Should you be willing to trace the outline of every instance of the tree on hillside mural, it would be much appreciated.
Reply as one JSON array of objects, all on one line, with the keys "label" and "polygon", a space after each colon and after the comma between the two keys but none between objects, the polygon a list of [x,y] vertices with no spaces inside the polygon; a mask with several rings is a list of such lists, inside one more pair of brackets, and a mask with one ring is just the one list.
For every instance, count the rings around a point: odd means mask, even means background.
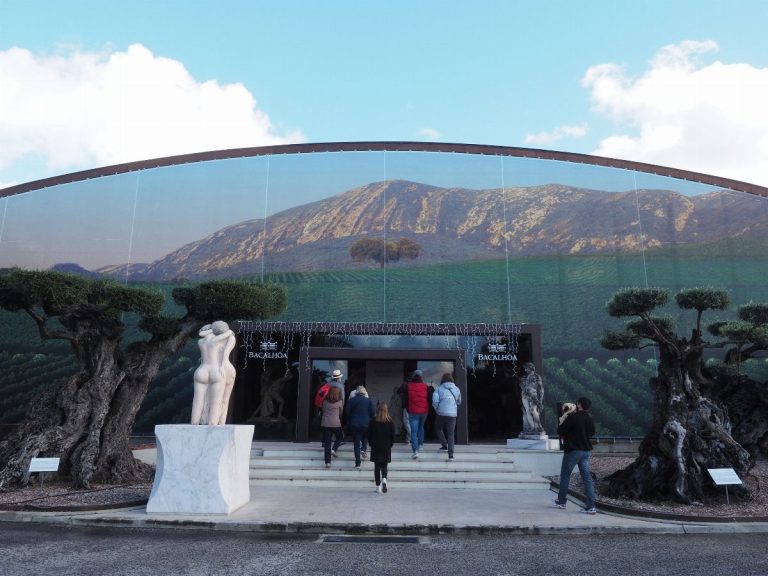
[{"label": "tree on hillside mural", "polygon": [[404,237],[396,241],[388,241],[366,237],[358,240],[353,243],[350,248],[350,256],[354,262],[363,262],[371,260],[383,268],[387,262],[396,262],[402,260],[409,260],[416,259],[421,253],[421,246],[416,242]]},{"label": "tree on hillside mural", "polygon": [[[85,278],[67,273],[13,269],[0,274],[0,308],[27,314],[35,324],[42,340],[60,339],[68,342],[80,367],[75,375],[50,388],[31,401],[26,417],[17,430],[0,443],[0,489],[12,483],[27,483],[29,478],[28,469],[31,458],[39,456],[61,457],[60,473],[70,476],[76,486],[87,487],[93,482],[127,482],[151,479],[151,468],[135,459],[129,447],[129,435],[143,399],[163,360],[180,350],[203,324],[219,319],[229,321],[240,318],[265,319],[282,311],[286,305],[285,291],[279,286],[235,281],[212,281],[192,287],[175,288],[172,294],[175,302],[186,308],[186,314],[176,317],[160,314],[165,298],[160,291],[124,285],[109,280]],[[148,339],[125,344],[126,316],[137,318],[139,328],[149,335]]]},{"label": "tree on hillside mural", "polygon": [[[734,344],[735,340],[708,342],[702,332],[702,318],[705,311],[726,309],[730,304],[727,291],[711,288],[682,289],[674,298],[679,308],[696,312],[695,323],[688,336],[678,335],[671,317],[654,315],[655,310],[666,305],[669,299],[669,291],[657,288],[630,288],[615,293],[607,304],[607,312],[613,317],[630,318],[622,331],[606,331],[600,343],[610,350],[642,348],[648,345],[656,346],[659,354],[658,374],[650,380],[654,401],[651,427],[640,445],[638,458],[626,468],[609,477],[609,495],[640,499],[669,498],[685,503],[700,502],[712,484],[707,468],[733,468],[741,478],[749,471],[753,463],[749,453],[731,434],[732,425],[727,408],[719,394],[720,385],[705,364],[704,354],[708,348],[721,348]],[[729,338],[734,335],[735,323],[718,323],[711,333]],[[744,351],[747,342],[744,338],[738,347]]]}]

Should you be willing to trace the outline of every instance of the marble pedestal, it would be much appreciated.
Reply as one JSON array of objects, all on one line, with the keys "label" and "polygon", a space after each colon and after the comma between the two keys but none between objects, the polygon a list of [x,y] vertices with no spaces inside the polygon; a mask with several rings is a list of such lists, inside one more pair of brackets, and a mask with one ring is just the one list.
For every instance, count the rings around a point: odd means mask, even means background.
[{"label": "marble pedestal", "polygon": [[147,513],[225,514],[229,514],[250,501],[249,469],[250,453],[254,427],[249,425],[210,426],[206,425],[159,425],[154,429],[157,440],[157,464],[154,482],[147,506]]},{"label": "marble pedestal", "polygon": [[548,435],[544,434],[540,435],[528,435],[522,434],[517,438],[507,439],[507,448],[522,450],[547,450],[549,447]]}]

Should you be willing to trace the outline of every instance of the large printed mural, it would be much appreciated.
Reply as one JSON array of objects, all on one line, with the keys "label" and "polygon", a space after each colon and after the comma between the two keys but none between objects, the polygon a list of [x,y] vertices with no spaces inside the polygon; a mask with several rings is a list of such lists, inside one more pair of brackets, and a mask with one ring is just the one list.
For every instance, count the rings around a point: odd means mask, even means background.
[{"label": "large printed mural", "polygon": [[[604,311],[605,300],[620,287],[661,286],[674,290],[697,286],[727,287],[735,304],[768,300],[768,198],[763,188],[727,186],[713,178],[675,178],[624,167],[591,164],[588,157],[556,159],[520,156],[515,149],[433,150],[428,146],[387,150],[385,145],[369,151],[360,148],[322,152],[312,148],[245,152],[239,157],[202,159],[133,169],[82,180],[73,177],[50,186],[0,190],[0,268],[54,269],[156,286],[167,291],[178,285],[213,278],[248,278],[282,284],[288,292],[288,307],[278,320],[300,322],[508,323],[541,325],[547,405],[586,394],[594,398],[602,435],[640,435],[649,415],[648,379],[656,369],[652,351],[616,354],[602,350],[597,342],[604,329],[618,326]],[[27,317],[0,311],[0,423],[11,424],[21,418],[25,401],[34,391],[71,372],[67,349],[60,344],[43,345]],[[136,429],[151,431],[153,424],[187,420],[192,393],[191,374],[197,362],[196,348],[169,361],[147,396]],[[748,369],[768,378],[766,360],[753,360]]]}]

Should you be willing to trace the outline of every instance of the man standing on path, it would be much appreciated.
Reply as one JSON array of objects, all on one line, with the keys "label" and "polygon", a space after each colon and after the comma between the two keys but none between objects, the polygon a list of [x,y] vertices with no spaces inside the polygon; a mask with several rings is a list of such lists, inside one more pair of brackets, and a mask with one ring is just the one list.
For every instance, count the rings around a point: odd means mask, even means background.
[{"label": "man standing on path", "polygon": [[591,406],[589,398],[583,397],[578,399],[576,412],[567,417],[558,427],[558,433],[563,440],[564,453],[561,466],[559,494],[554,504],[561,509],[566,508],[570,476],[575,466],[579,468],[586,496],[585,509],[581,512],[592,515],[596,514],[596,498],[593,480],[591,474],[589,461],[591,454],[592,446],[591,439],[595,433],[594,423],[588,412]]}]

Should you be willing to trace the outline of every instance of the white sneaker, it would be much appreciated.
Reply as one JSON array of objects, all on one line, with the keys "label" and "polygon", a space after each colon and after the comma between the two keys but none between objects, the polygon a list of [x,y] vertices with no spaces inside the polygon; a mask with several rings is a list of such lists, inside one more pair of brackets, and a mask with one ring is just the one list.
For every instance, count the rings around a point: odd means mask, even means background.
[{"label": "white sneaker", "polygon": [[360,465],[356,465],[358,466],[355,466],[355,470],[359,471],[361,470],[361,466]]},{"label": "white sneaker", "polygon": [[411,458],[414,459],[418,459],[419,455],[419,453],[417,452],[413,452]]},{"label": "white sneaker", "polygon": [[361,458],[364,459],[364,460],[368,458],[368,456],[367,451],[362,451],[361,454]]},{"label": "white sneaker", "polygon": [[383,478],[381,488],[382,486],[382,492],[385,493],[387,492],[387,482],[386,478]]},{"label": "white sneaker", "polygon": [[338,457],[338,456],[335,450],[332,450],[331,452],[331,456],[335,458]]},{"label": "white sneaker", "polygon": [[375,489],[377,493],[382,493],[382,488],[379,484]]}]

